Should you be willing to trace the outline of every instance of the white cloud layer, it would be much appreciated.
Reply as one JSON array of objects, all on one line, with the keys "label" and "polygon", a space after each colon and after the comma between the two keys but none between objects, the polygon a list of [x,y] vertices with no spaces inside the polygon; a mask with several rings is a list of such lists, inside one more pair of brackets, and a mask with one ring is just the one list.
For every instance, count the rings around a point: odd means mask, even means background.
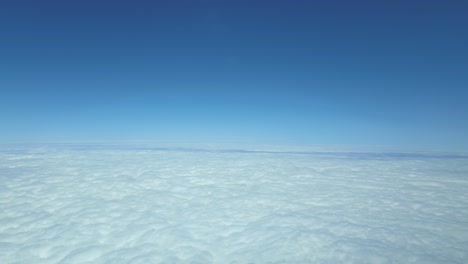
[{"label": "white cloud layer", "polygon": [[243,149],[89,146],[80,146],[4,148],[0,151],[0,263],[331,263],[468,263],[468,156],[415,153],[327,152]]}]

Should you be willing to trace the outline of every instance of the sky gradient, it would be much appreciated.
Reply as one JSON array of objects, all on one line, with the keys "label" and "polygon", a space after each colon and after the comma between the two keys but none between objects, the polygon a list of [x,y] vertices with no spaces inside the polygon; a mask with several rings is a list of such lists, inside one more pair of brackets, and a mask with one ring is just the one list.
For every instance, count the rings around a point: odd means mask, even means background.
[{"label": "sky gradient", "polygon": [[88,141],[126,141],[130,140],[254,142],[286,144],[382,146],[468,152],[468,4],[458,1],[178,1],[14,1],[0,4],[0,143],[21,142]]}]

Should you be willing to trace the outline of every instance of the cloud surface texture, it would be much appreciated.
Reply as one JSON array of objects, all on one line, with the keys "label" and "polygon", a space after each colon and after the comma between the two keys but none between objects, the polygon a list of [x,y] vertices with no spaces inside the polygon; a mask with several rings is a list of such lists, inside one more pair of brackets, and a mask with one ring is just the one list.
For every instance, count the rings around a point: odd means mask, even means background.
[{"label": "cloud surface texture", "polygon": [[0,150],[0,263],[331,263],[468,263],[468,156],[451,154],[351,152],[330,152],[278,150],[150,147],[76,146],[4,147]]}]

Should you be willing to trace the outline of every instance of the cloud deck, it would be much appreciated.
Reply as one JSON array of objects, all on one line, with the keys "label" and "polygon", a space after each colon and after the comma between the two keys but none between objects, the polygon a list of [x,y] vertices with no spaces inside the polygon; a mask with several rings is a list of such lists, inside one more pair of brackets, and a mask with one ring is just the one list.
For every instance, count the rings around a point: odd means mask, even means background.
[{"label": "cloud deck", "polygon": [[126,148],[104,147],[97,148],[45,147],[0,151],[0,259],[2,263],[322,263],[462,263],[468,259],[468,158],[458,155],[426,155],[406,153],[402,154],[334,152],[309,154],[295,151],[254,151],[246,149],[206,151],[175,148]]}]

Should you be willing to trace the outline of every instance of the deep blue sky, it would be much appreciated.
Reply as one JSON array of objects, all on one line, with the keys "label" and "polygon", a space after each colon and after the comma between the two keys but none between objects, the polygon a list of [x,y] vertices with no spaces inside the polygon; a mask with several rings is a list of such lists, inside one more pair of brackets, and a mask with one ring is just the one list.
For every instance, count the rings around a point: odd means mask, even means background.
[{"label": "deep blue sky", "polygon": [[456,1],[217,1],[177,0],[155,1],[24,1],[19,0],[0,3],[0,142],[85,141],[97,140],[216,141],[239,141],[288,144],[384,146],[441,150],[468,150],[468,4]]}]

